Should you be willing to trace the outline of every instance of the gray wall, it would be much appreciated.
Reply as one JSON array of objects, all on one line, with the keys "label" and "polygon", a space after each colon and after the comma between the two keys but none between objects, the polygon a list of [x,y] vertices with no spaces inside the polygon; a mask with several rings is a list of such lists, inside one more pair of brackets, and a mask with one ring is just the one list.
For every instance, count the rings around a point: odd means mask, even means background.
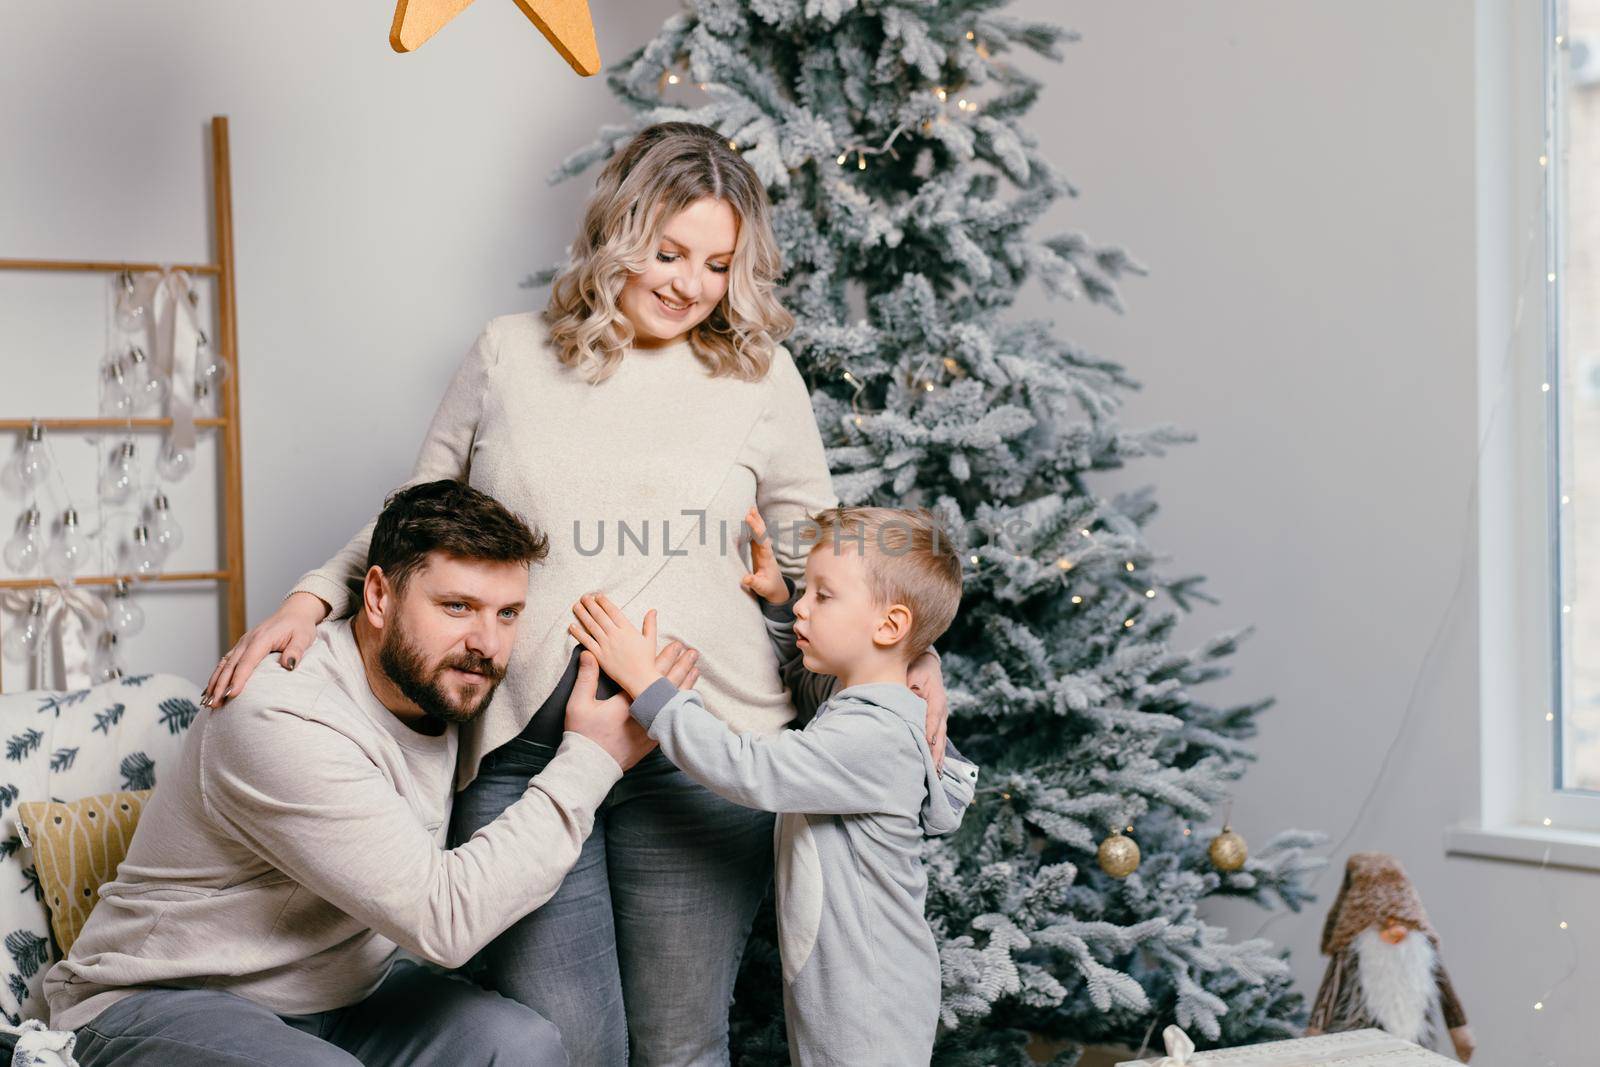
[{"label": "gray wall", "polygon": [[[1055,315],[1069,335],[1130,367],[1148,386],[1128,404],[1129,425],[1173,422],[1199,432],[1199,442],[1117,475],[1105,488],[1154,482],[1164,507],[1149,533],[1176,573],[1202,572],[1221,601],[1182,624],[1180,645],[1241,624],[1258,627],[1211,701],[1278,698],[1234,807],[1234,825],[1257,845],[1282,826],[1323,827],[1340,843],[1313,911],[1271,923],[1265,934],[1290,946],[1308,997],[1321,976],[1315,936],[1348,851],[1375,848],[1399,853],[1419,883],[1481,1042],[1480,1064],[1581,1063],[1582,995],[1595,978],[1577,955],[1596,947],[1592,876],[1444,857],[1442,829],[1473,811],[1477,757],[1476,545],[1472,496],[1476,440],[1473,17],[1460,0],[1189,4],[1024,0],[1015,14],[1065,18],[1086,37],[1048,77],[1035,128],[1047,151],[1084,191],[1052,221],[1128,247],[1153,273],[1126,286],[1126,317],[1024,294],[1023,311]],[[62,3],[4,5],[0,63],[0,254],[192,260],[208,253],[203,120],[219,112],[232,117],[251,619],[263,617],[299,572],[340,545],[405,473],[448,374],[486,317],[531,306],[521,276],[560,255],[585,187],[543,184],[558,159],[620,113],[600,82],[576,79],[507,2],[479,2],[421,53],[398,58],[386,46],[389,4],[137,4]],[[95,286],[6,281],[0,295],[4,414],[70,413],[94,402],[85,384],[101,335]],[[204,594],[164,597],[158,626],[135,649],[140,662],[203,676],[214,656]],[[643,40],[673,4],[595,3],[602,55],[613,61]],[[1241,937],[1262,925],[1258,910],[1222,906],[1215,915]],[[201,525],[210,502],[198,480],[182,487],[185,512]]]}]

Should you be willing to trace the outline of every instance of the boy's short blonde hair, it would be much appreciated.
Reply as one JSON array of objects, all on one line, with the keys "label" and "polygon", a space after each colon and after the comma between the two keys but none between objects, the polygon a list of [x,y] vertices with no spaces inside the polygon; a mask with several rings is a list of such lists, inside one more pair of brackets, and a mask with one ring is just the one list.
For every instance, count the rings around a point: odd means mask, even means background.
[{"label": "boy's short blonde hair", "polygon": [[817,543],[810,548],[813,552],[831,544],[838,553],[854,551],[861,553],[874,601],[882,605],[902,603],[912,612],[913,625],[904,646],[908,661],[924,653],[948,628],[956,616],[962,592],[962,569],[958,550],[937,517],[927,508],[909,509],[857,506],[841,506],[810,516],[817,529]]}]

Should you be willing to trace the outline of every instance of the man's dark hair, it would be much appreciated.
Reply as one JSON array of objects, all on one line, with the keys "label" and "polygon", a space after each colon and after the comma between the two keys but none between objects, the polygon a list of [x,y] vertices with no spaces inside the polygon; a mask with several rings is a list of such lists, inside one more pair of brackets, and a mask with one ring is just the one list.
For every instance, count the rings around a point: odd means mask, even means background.
[{"label": "man's dark hair", "polygon": [[532,564],[545,558],[548,552],[548,536],[534,531],[519,517],[490,496],[463,483],[447,479],[415,485],[396,491],[387,499],[371,536],[367,567],[379,566],[397,594],[402,592],[409,577],[433,551],[462,560]]}]

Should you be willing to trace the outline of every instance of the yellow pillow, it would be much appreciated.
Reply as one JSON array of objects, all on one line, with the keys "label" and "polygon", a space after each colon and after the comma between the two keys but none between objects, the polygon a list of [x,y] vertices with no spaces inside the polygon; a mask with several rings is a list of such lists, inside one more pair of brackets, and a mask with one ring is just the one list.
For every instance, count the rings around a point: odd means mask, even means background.
[{"label": "yellow pillow", "polygon": [[101,884],[112,879],[130,844],[141,813],[152,790],[102,794],[71,802],[26,802],[17,806],[17,818],[23,843],[33,848],[34,864],[51,918],[51,925],[61,956],[66,956],[88,918]]}]

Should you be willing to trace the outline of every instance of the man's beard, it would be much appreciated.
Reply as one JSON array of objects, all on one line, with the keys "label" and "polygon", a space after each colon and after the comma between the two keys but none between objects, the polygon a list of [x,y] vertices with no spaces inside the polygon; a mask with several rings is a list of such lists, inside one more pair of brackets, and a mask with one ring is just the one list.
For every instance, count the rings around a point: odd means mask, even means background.
[{"label": "man's beard", "polygon": [[1393,945],[1383,941],[1376,926],[1363,930],[1353,942],[1362,993],[1367,1013],[1378,1026],[1395,1036],[1429,1046],[1438,1011],[1439,992],[1435,971],[1436,952],[1428,936],[1412,929],[1399,944]]},{"label": "man's beard", "polygon": [[[465,723],[477,718],[488,705],[505,671],[489,658],[470,653],[449,657],[430,667],[419,650],[410,643],[396,620],[396,624],[386,628],[379,654],[379,664],[391,682],[430,718],[446,723]],[[487,683],[481,698],[469,706],[463,706],[451,698],[440,683],[440,675],[452,668],[481,674]]]}]

